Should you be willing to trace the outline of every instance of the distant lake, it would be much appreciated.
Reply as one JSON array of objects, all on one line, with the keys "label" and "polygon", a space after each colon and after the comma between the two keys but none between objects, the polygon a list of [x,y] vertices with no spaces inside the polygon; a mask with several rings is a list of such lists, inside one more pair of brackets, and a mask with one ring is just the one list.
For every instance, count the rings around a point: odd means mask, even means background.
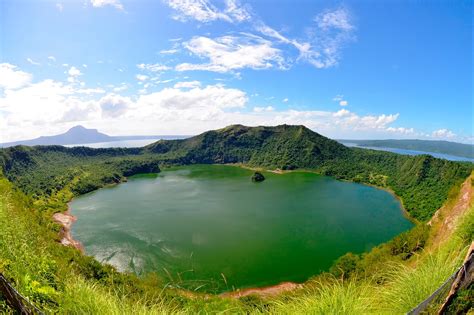
[{"label": "distant lake", "polygon": [[474,159],[471,158],[455,156],[441,153],[429,152],[413,150],[400,149],[398,148],[378,147],[360,146],[355,143],[345,142],[340,142],[349,147],[355,147],[359,148],[376,150],[392,152],[394,153],[408,155],[419,155],[428,154],[436,158],[444,159],[454,161],[465,161],[474,162]]},{"label": "distant lake", "polygon": [[156,175],[133,176],[126,183],[106,188],[75,198],[71,203],[72,214],[79,217],[72,230],[73,237],[82,242],[87,254],[115,266],[122,271],[128,270],[139,274],[154,271],[167,281],[179,282],[180,287],[216,292],[239,288],[271,285],[286,281],[303,282],[313,275],[327,270],[337,258],[348,252],[365,252],[413,226],[403,215],[399,201],[386,191],[359,184],[339,181],[312,173],[294,172],[281,175],[265,172],[266,180],[260,183],[251,182],[252,171],[232,166],[214,165],[196,165],[166,169]]}]

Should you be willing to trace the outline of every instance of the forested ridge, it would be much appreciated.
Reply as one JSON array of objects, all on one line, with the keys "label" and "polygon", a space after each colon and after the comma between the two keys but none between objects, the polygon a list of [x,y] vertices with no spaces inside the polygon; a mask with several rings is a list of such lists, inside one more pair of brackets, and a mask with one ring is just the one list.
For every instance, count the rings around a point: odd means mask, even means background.
[{"label": "forested ridge", "polygon": [[386,152],[346,147],[303,126],[249,127],[233,125],[222,129],[210,131],[190,138],[178,140],[161,140],[142,148],[120,148],[94,149],[85,147],[39,146],[32,147],[18,146],[0,150],[0,164],[4,174],[13,184],[27,194],[39,199],[53,196],[66,189],[74,195],[82,194],[112,183],[118,183],[133,174],[159,172],[160,168],[172,165],[236,163],[254,167],[288,170],[299,169],[309,170],[340,179],[370,184],[390,189],[401,198],[409,214],[419,220],[428,220],[447,198],[450,189],[459,184],[468,176],[473,168],[473,164],[436,159],[429,155],[407,156]]}]

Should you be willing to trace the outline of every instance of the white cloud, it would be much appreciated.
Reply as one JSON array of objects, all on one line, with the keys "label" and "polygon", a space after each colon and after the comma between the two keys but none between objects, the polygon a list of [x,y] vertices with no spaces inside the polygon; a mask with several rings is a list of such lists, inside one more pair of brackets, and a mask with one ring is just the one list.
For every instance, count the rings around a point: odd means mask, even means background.
[{"label": "white cloud", "polygon": [[18,129],[26,128],[30,125],[51,124],[61,118],[65,110],[75,98],[72,97],[73,91],[70,87],[58,82],[51,80],[45,80],[40,82],[31,84],[15,90],[6,90],[4,97],[0,97],[0,110],[4,112],[9,125]]},{"label": "white cloud", "polygon": [[74,77],[76,77],[82,75],[82,72],[77,68],[73,66],[68,70],[68,72],[69,76]]},{"label": "white cloud", "polygon": [[243,36],[239,37],[233,36],[225,36],[213,39],[206,37],[194,37],[188,42],[184,43],[185,48],[193,54],[201,58],[209,59],[207,63],[201,64],[182,63],[176,66],[176,71],[204,70],[223,73],[245,68],[260,69],[266,69],[274,67],[283,68],[285,67],[283,58],[279,49],[272,47],[271,42],[255,36]]},{"label": "white cloud", "polygon": [[176,49],[171,49],[167,50],[161,50],[160,53],[163,54],[174,54],[178,52],[180,50]]},{"label": "white cloud", "polygon": [[350,115],[350,111],[349,111],[345,109],[342,109],[338,111],[333,115],[336,117],[342,117]]},{"label": "white cloud", "polygon": [[432,132],[431,136],[435,138],[445,138],[450,139],[456,137],[456,134],[450,130],[444,128],[442,129],[436,130]]},{"label": "white cloud", "polygon": [[282,102],[286,103],[290,100],[288,98],[284,98],[282,101]]},{"label": "white cloud", "polygon": [[177,82],[174,86],[174,88],[178,89],[185,88],[196,88],[201,86],[201,82],[197,81],[188,81],[184,82]]},{"label": "white cloud", "polygon": [[308,27],[306,31],[309,36],[304,40],[298,40],[289,38],[262,22],[256,23],[256,30],[264,35],[278,40],[279,42],[292,45],[298,50],[299,54],[297,60],[305,61],[311,64],[317,68],[328,68],[337,65],[340,58],[340,52],[343,46],[354,38],[352,34],[355,28],[351,23],[350,15],[348,10],[344,8],[340,8],[332,11],[328,10],[318,15],[315,19],[316,26]]},{"label": "white cloud", "polygon": [[243,108],[247,101],[247,97],[244,91],[236,89],[229,88],[219,85],[210,85],[203,88],[196,87],[189,90],[183,90],[176,88],[166,88],[158,92],[143,96],[141,96],[137,102],[140,108],[147,106],[154,109],[181,110],[190,110],[197,115],[207,115],[205,110],[209,110],[211,113],[219,110],[231,108]]},{"label": "white cloud", "polygon": [[274,107],[270,106],[265,106],[267,107],[254,107],[253,110],[255,112],[259,112],[257,113],[264,112],[269,112],[274,111]]},{"label": "white cloud", "polygon": [[142,82],[147,80],[148,79],[150,78],[146,75],[141,74],[137,74],[136,77],[137,80],[142,81]]},{"label": "white cloud", "polygon": [[56,58],[53,56],[48,56],[47,59],[52,60],[50,61],[56,62]]},{"label": "white cloud", "polygon": [[124,8],[120,1],[121,0],[91,0],[91,3],[93,7],[97,7],[112,6],[119,10],[124,10]]},{"label": "white cloud", "polygon": [[67,74],[70,76],[67,78],[67,82],[72,83],[73,83],[77,82],[77,78],[83,74],[79,69],[73,66],[71,66],[67,72]]},{"label": "white cloud", "polygon": [[30,83],[32,78],[32,75],[26,72],[20,70],[14,65],[7,63],[0,63],[0,88],[7,89],[16,89],[24,86]]},{"label": "white cloud", "polygon": [[137,67],[142,70],[145,70],[153,72],[159,72],[166,71],[171,69],[171,67],[164,65],[156,63],[157,64],[147,64],[141,63],[143,64],[138,64]]},{"label": "white cloud", "polygon": [[102,111],[102,118],[116,118],[121,116],[126,113],[128,109],[132,107],[132,102],[130,98],[121,96],[116,94],[108,94],[99,100],[98,103]]},{"label": "white cloud", "polygon": [[315,18],[316,26],[313,30],[309,32],[311,34],[309,40],[312,44],[312,48],[306,55],[302,55],[302,58],[317,68],[327,68],[335,66],[338,64],[340,58],[342,48],[349,42],[355,39],[353,32],[355,28],[352,23],[349,11],[344,8],[339,8],[335,10],[328,10],[320,14]]},{"label": "white cloud", "polygon": [[62,12],[64,8],[62,3],[58,2],[57,4],[56,2],[56,8],[61,12]]},{"label": "white cloud", "polygon": [[390,132],[397,133],[397,134],[410,135],[414,135],[416,134],[414,128],[410,128],[398,127],[399,128],[393,127],[388,127],[386,130]]},{"label": "white cloud", "polygon": [[124,83],[123,82],[120,86],[116,87],[113,88],[113,91],[117,93],[120,92],[124,91],[128,89],[128,85]]},{"label": "white cloud", "polygon": [[348,101],[344,100],[341,100],[339,103],[340,106],[347,106],[348,105]]},{"label": "white cloud", "polygon": [[251,15],[247,8],[245,8],[240,4],[238,0],[226,0],[226,7],[224,11],[232,20],[232,21],[241,22],[251,19]]},{"label": "white cloud", "polygon": [[320,28],[324,30],[337,29],[347,31],[351,31],[354,27],[351,23],[351,18],[348,10],[344,8],[339,8],[332,11],[328,10],[321,14],[316,17],[315,20]]},{"label": "white cloud", "polygon": [[344,96],[342,95],[337,95],[331,100],[336,101],[342,101],[344,98]]},{"label": "white cloud", "polygon": [[27,60],[27,62],[33,65],[37,65],[37,66],[41,65],[40,63],[35,61],[30,58],[25,59]]},{"label": "white cloud", "polygon": [[[278,110],[271,105],[253,105],[249,107],[247,94],[240,89],[230,88],[220,84],[204,86],[197,81],[183,81],[154,93],[146,92],[152,80],[143,82],[140,94],[128,97],[117,94],[127,88],[127,84],[115,85],[103,85],[104,88],[83,86],[48,80],[32,83],[31,75],[10,64],[0,64],[0,86],[4,88],[3,94],[0,93],[0,130],[2,141],[9,141],[62,132],[67,124],[72,124],[78,121],[85,122],[89,126],[101,127],[104,131],[135,134],[145,133],[194,134],[206,130],[218,128],[231,124],[240,123],[253,126],[259,125],[302,124],[316,131],[331,137],[348,138],[363,137],[368,138],[421,136],[426,138],[449,139],[461,139],[448,129],[439,129],[428,135],[420,133],[412,128],[391,126],[398,120],[399,114],[359,115],[344,108],[334,111],[302,110]],[[67,72],[73,77],[78,77],[81,73],[70,67]],[[105,94],[105,89],[111,89],[114,93]],[[8,78],[4,77],[5,73],[9,73]]]},{"label": "white cloud", "polygon": [[240,4],[237,0],[229,0],[225,1],[225,8],[220,9],[213,5],[210,1],[204,0],[167,0],[166,3],[173,9],[177,11],[177,14],[173,17],[178,20],[186,21],[191,19],[206,23],[217,20],[221,20],[229,22],[241,22],[250,19],[250,13],[243,7]]},{"label": "white cloud", "polygon": [[[218,20],[230,22],[239,22],[250,21],[250,27],[266,37],[277,40],[276,44],[285,44],[293,46],[298,52],[298,58],[288,56],[284,58],[288,67],[296,61],[305,61],[317,68],[329,68],[337,65],[341,57],[341,51],[344,46],[355,38],[353,34],[355,29],[350,12],[347,8],[341,7],[331,10],[325,10],[314,18],[313,25],[305,28],[306,35],[304,39],[291,38],[272,28],[252,13],[249,5],[243,6],[235,0],[225,0],[225,8],[219,9],[209,0],[166,0],[167,4],[179,13],[173,18],[183,21],[191,19],[205,23]],[[194,70],[206,70],[227,72],[221,68],[213,65],[197,65],[187,63],[180,65],[179,69]],[[288,51],[284,55],[291,55]],[[169,51],[175,52],[175,49]]]},{"label": "white cloud", "polygon": [[105,90],[101,88],[83,88],[75,91],[76,93],[89,95],[96,94],[101,94],[105,93]]}]

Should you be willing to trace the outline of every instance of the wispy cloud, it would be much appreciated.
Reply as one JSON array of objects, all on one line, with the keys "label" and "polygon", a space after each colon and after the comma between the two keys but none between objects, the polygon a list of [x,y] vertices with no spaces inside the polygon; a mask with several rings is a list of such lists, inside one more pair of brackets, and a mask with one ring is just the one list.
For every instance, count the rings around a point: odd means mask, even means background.
[{"label": "wispy cloud", "polygon": [[35,61],[30,58],[25,59],[27,60],[27,62],[33,65],[37,65],[37,66],[41,65],[40,63]]},{"label": "wispy cloud", "polygon": [[[208,0],[170,0],[166,2],[171,8],[177,11],[175,18],[182,21],[193,20],[200,22],[207,23],[212,21],[221,20],[233,23],[247,21],[252,29],[259,34],[275,41],[273,46],[285,44],[290,45],[298,51],[298,55],[295,61],[302,61],[307,62],[317,68],[329,68],[337,65],[341,57],[341,50],[347,43],[355,39],[354,33],[355,27],[352,22],[352,18],[348,9],[344,7],[340,7],[332,10],[326,10],[315,17],[311,25],[305,28],[306,34],[304,38],[293,38],[282,33],[271,27],[252,12],[249,6],[244,7],[236,1],[230,0],[226,1],[226,7],[220,10]],[[287,57],[288,53],[285,53],[286,64],[291,65],[295,58]]]},{"label": "wispy cloud", "polygon": [[183,44],[185,48],[194,55],[203,59],[207,59],[207,63],[183,63],[176,66],[176,71],[204,70],[224,73],[240,69],[249,68],[253,69],[284,68],[285,66],[284,60],[279,49],[273,47],[271,42],[260,37],[243,35],[241,36],[225,36],[213,39],[206,37],[195,37]]},{"label": "wispy cloud", "polygon": [[258,106],[253,108],[253,111],[258,113],[265,112],[270,112],[275,110],[275,108],[273,106],[259,107]]},{"label": "wispy cloud", "polygon": [[333,29],[337,29],[345,31],[351,31],[354,27],[351,22],[351,18],[349,13],[347,9],[343,8],[339,8],[335,10],[328,10],[318,15],[315,19],[320,29],[327,31]]},{"label": "wispy cloud", "polygon": [[250,13],[236,0],[229,0],[225,1],[225,8],[220,9],[213,5],[210,1],[204,0],[167,0],[166,3],[173,9],[178,12],[173,17],[178,20],[185,21],[190,20],[195,20],[206,23],[217,20],[221,20],[229,22],[242,22],[250,18]]},{"label": "wispy cloud", "polygon": [[194,80],[196,81],[189,81],[177,82],[174,86],[174,88],[180,89],[185,88],[196,88],[201,86],[201,82]]},{"label": "wispy cloud", "polygon": [[153,72],[161,72],[166,71],[171,69],[171,67],[161,64],[157,63],[153,64],[147,64],[141,63],[143,64],[138,64],[137,67],[138,68],[142,70],[145,70]]},{"label": "wispy cloud", "polygon": [[174,54],[180,51],[177,49],[169,49],[167,50],[161,50],[160,53],[163,54]]},{"label": "wispy cloud", "polygon": [[99,7],[110,6],[114,7],[119,10],[123,11],[124,9],[124,7],[120,0],[90,0],[90,4],[91,3],[93,7]]},{"label": "wispy cloud", "polygon": [[146,75],[141,74],[137,74],[136,77],[137,80],[142,82],[147,80],[148,79],[150,78]]},{"label": "wispy cloud", "polygon": [[343,95],[337,95],[331,100],[338,102],[340,106],[346,106],[350,103],[346,100],[345,100]]}]

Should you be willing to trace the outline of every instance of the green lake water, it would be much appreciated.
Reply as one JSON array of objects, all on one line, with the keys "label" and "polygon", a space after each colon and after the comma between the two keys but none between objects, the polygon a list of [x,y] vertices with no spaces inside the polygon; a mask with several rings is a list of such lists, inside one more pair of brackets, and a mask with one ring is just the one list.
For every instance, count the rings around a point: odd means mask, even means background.
[{"label": "green lake water", "polygon": [[338,257],[350,251],[360,253],[388,240],[411,227],[412,223],[403,216],[400,203],[389,192],[358,184],[339,181],[312,173],[294,172],[281,175],[265,172],[266,181],[258,183],[251,182],[252,171],[232,166],[198,165],[167,169],[156,175],[134,176],[126,183],[103,189],[75,198],[71,203],[72,214],[79,218],[72,228],[73,237],[83,243],[87,254],[115,266],[122,271],[133,271],[139,274],[154,271],[168,281],[190,288],[199,288],[204,291],[222,291],[228,289],[271,285],[286,281],[303,282],[313,275],[327,270]]}]

